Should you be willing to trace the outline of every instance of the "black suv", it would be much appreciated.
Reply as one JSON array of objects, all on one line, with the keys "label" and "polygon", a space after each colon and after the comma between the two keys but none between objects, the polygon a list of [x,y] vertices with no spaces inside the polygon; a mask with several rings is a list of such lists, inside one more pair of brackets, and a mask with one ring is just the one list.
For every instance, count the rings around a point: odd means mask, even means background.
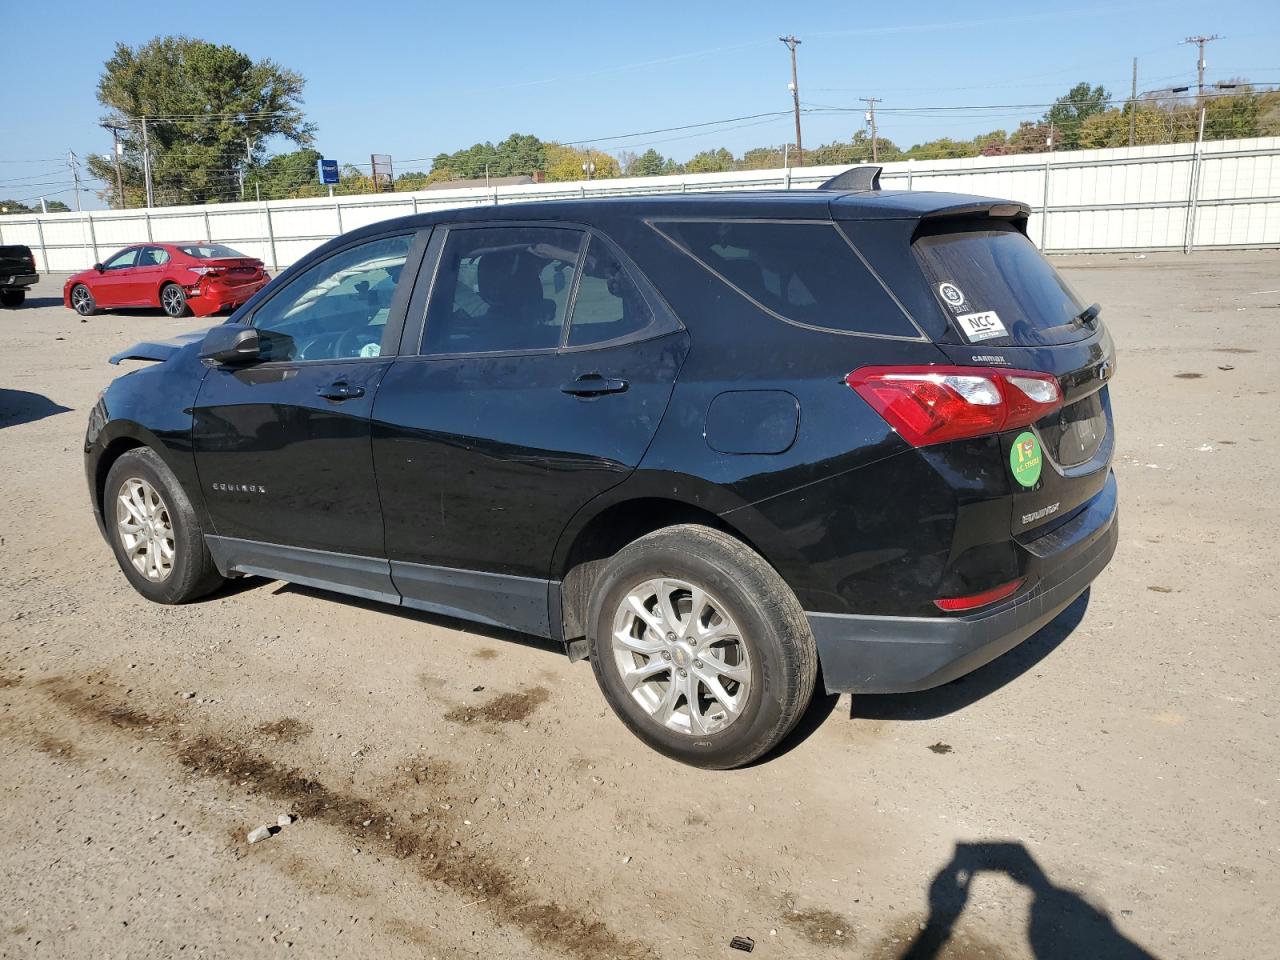
[{"label": "black suv", "polygon": [[1093,306],[1078,298],[1025,236],[1028,209],[1016,203],[937,193],[832,188],[797,192],[653,196],[476,207],[382,222],[339,237],[300,260],[219,326],[177,342],[142,344],[115,357],[158,360],[112,382],[92,412],[85,451],[93,509],[126,577],[143,596],[167,604],[190,600],[241,574],[272,577],[556,639],[573,659],[589,658],[604,694],[622,721],[651,746],[688,763],[727,769],[761,756],[795,725],[820,678],[827,691],[908,692],[946,683],[1020,643],[1083,592],[1112,556],[1118,534],[1109,382],[1114,347]]},{"label": "black suv", "polygon": [[24,245],[0,245],[0,305],[7,307],[18,307],[24,302],[27,288],[37,283],[39,279],[32,250]]}]

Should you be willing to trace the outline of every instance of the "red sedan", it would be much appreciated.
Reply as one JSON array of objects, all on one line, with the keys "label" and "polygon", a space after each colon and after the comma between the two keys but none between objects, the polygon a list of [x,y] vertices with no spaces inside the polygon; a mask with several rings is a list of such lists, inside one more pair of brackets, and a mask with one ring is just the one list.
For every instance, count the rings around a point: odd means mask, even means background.
[{"label": "red sedan", "polygon": [[83,316],[90,316],[99,310],[120,307],[158,307],[174,318],[190,315],[205,316],[241,305],[269,281],[261,260],[244,256],[225,245],[209,242],[147,243],[127,247],[90,269],[74,275],[64,284],[64,305]]}]

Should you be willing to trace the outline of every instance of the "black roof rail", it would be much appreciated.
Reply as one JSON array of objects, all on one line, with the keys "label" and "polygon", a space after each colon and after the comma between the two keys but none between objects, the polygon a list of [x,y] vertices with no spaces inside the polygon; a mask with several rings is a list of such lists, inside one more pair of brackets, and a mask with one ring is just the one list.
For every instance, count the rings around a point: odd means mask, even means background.
[{"label": "black roof rail", "polygon": [[879,180],[883,168],[878,165],[863,165],[853,167],[836,175],[819,185],[818,190],[831,190],[849,192],[861,192],[876,191],[881,190]]}]

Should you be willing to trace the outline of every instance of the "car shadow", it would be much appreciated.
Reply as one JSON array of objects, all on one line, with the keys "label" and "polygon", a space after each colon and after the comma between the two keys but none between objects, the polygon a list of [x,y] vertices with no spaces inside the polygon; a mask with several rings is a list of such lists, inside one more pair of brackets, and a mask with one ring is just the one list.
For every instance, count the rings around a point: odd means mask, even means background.
[{"label": "car shadow", "polygon": [[925,691],[901,694],[861,694],[853,696],[850,709],[850,719],[930,720],[958,711],[987,696],[1021,676],[1046,658],[1074,631],[1084,617],[1091,593],[1087,590],[1054,619],[1016,647],[982,667],[948,684]]},{"label": "car shadow", "polygon": [[39,297],[27,297],[22,306],[14,309],[21,309],[60,306],[64,304],[63,298],[54,296],[41,296]]},{"label": "car shadow", "polygon": [[1075,891],[1055,885],[1022,843],[1014,841],[957,843],[952,859],[936,874],[929,888],[929,916],[897,960],[930,960],[951,954],[944,952],[967,903],[973,879],[980,873],[1000,873],[1027,888],[1032,897],[1027,924],[1027,937],[1031,955],[1038,960],[1156,960],[1154,955],[1118,931],[1108,913]]},{"label": "car shadow", "polygon": [[61,405],[40,394],[24,391],[0,388],[0,428],[9,427],[39,420],[65,412],[72,409]]}]

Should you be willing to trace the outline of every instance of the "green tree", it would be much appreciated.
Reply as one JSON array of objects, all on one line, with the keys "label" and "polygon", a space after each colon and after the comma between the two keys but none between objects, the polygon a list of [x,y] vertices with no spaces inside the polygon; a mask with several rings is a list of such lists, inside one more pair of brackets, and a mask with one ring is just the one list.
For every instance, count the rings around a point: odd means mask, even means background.
[{"label": "green tree", "polygon": [[1075,149],[1080,146],[1080,127],[1088,117],[1106,111],[1110,102],[1110,93],[1100,85],[1091,87],[1086,81],[1075,85],[1065,94],[1057,99],[1045,114],[1043,120],[1053,126],[1055,140],[1054,149]]},{"label": "green tree", "polygon": [[[127,203],[143,195],[142,118],[148,118],[147,133],[152,159],[152,180],[157,203],[186,203],[238,199],[240,174],[265,162],[265,139],[278,136],[302,146],[310,145],[316,128],[305,120],[301,107],[304,78],[269,59],[255,61],[237,49],[183,36],[158,37],[136,48],[118,43],[98,83],[98,101],[110,111],[105,120],[121,127],[122,156],[120,162]],[[113,160],[93,155],[88,159],[89,172],[107,184],[102,196],[117,206]]]},{"label": "green tree", "polygon": [[733,155],[728,149],[722,147],[696,153],[684,166],[686,171],[690,173],[706,173],[732,171],[735,166],[735,159]]},{"label": "green tree", "polygon": [[453,153],[440,153],[434,159],[428,179],[432,183],[449,180],[522,175],[530,175],[545,168],[547,163],[546,144],[537,137],[529,134],[513,133],[496,145],[490,142],[478,143]]},{"label": "green tree", "polygon": [[1205,124],[1204,139],[1209,140],[1246,138],[1259,136],[1259,121],[1263,106],[1260,99],[1247,84],[1238,83],[1234,95],[1214,96],[1205,100]]},{"label": "green tree", "polygon": [[317,166],[322,154],[311,148],[305,148],[294,152],[273,156],[261,166],[254,169],[245,176],[246,198],[253,198],[260,194],[263,200],[322,195],[325,191],[320,183]]},{"label": "green tree", "polygon": [[58,200],[46,201],[46,205],[48,212],[70,212],[70,208],[65,202]]},{"label": "green tree", "polygon": [[651,147],[637,157],[627,169],[627,176],[655,176],[663,174],[665,170],[666,161],[661,154]]},{"label": "green tree", "polygon": [[0,214],[23,214],[32,212],[32,208],[19,201],[11,199],[0,200]]},{"label": "green tree", "polygon": [[914,145],[904,154],[907,158],[924,160],[961,158],[973,156],[975,152],[972,142],[968,141],[959,141],[945,137],[919,144]]},{"label": "green tree", "polygon": [[547,182],[562,182],[583,180],[588,177],[583,168],[584,164],[590,163],[595,167],[591,174],[591,179],[607,179],[621,176],[621,168],[617,160],[608,154],[593,150],[589,151],[561,144],[547,143],[545,147],[546,161],[545,171]]}]

